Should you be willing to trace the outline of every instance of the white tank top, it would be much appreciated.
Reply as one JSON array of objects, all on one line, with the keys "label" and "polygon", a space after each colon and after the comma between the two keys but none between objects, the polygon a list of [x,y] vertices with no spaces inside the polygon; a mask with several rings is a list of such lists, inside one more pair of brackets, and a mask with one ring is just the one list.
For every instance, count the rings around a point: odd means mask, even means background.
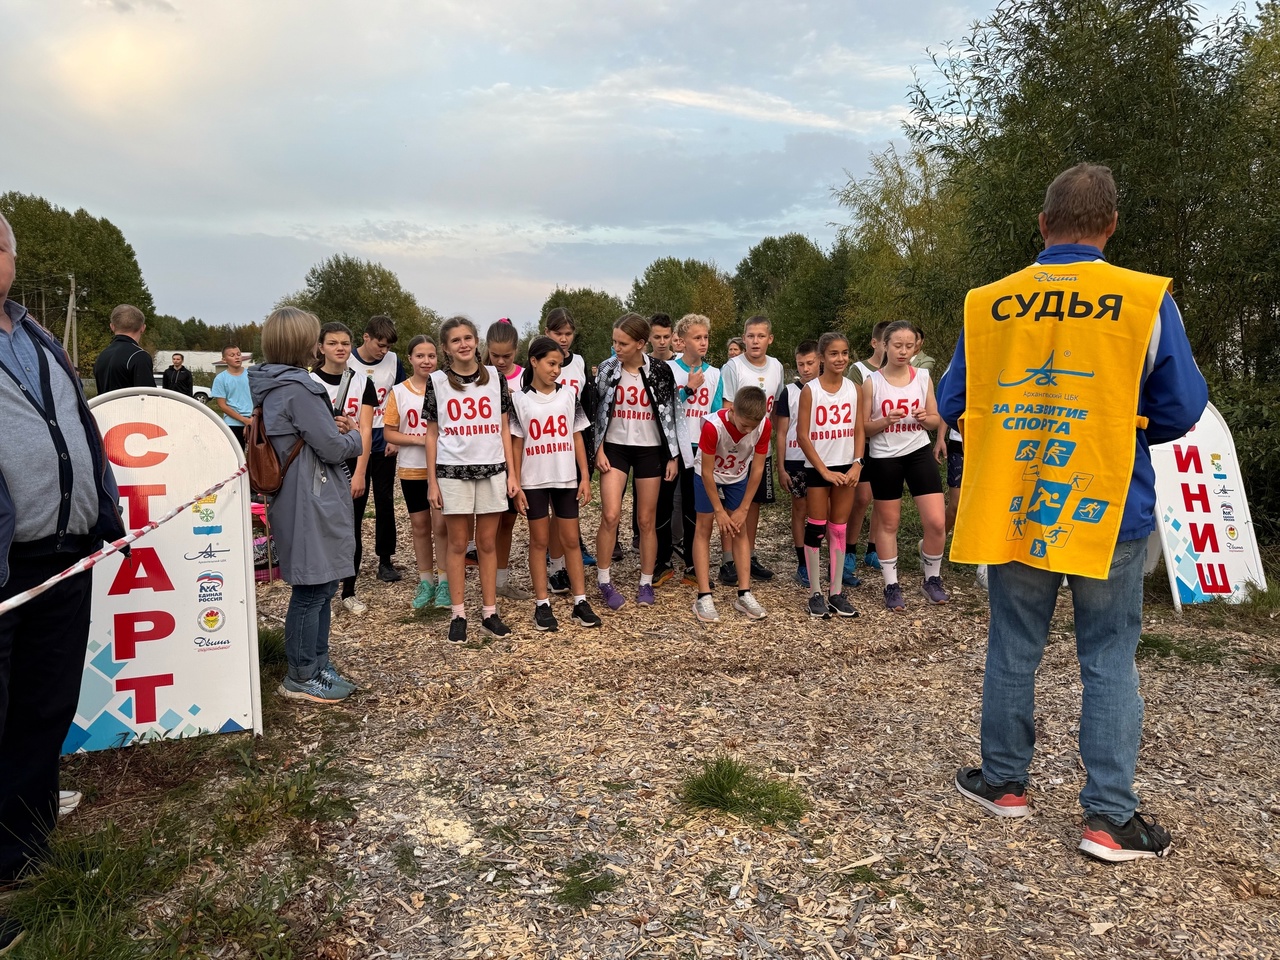
[{"label": "white tank top", "polygon": [[511,397],[518,421],[511,424],[512,435],[524,438],[523,457],[521,464],[521,485],[522,489],[574,488],[578,483],[574,433],[586,428],[588,422],[571,388],[564,386],[549,394],[543,394],[534,389],[512,392]]},{"label": "white tank top", "polygon": [[802,462],[806,467],[811,465],[799,446],[797,439],[797,433],[799,422],[799,403],[800,393],[803,388],[803,384],[791,383],[786,386],[789,416],[788,426],[785,443],[785,461]]},{"label": "white tank top", "polygon": [[811,396],[811,412],[809,428],[809,438],[821,463],[828,468],[851,465],[855,455],[855,430],[858,414],[858,386],[843,377],[836,393],[829,393],[817,377],[805,386]]},{"label": "white tank top", "polygon": [[905,386],[894,386],[887,381],[881,371],[875,371],[870,378],[873,388],[873,407],[870,413],[872,419],[882,419],[890,409],[897,408],[906,412],[907,416],[870,439],[870,454],[877,459],[903,456],[929,444],[929,437],[923,426],[913,417],[916,412],[925,408],[929,389],[930,379],[927,371],[910,367],[912,378]]},{"label": "white tank top", "polygon": [[582,391],[586,380],[585,365],[582,355],[576,353],[571,355],[568,361],[562,365],[560,376],[558,383],[573,390],[576,398],[581,399]]},{"label": "white tank top", "polygon": [[620,379],[614,388],[613,409],[605,438],[609,443],[637,447],[650,447],[659,445],[662,441],[649,395],[639,372],[632,374],[622,368]]},{"label": "white tank top", "polygon": [[[712,405],[720,380],[720,369],[707,364],[702,370],[704,381],[697,391],[686,395],[681,404],[679,425],[683,459],[686,467],[693,466],[695,449],[698,442],[703,418],[710,414]],[[675,359],[667,362],[674,375],[678,398],[682,389],[687,387],[691,372]]]},{"label": "white tank top", "polygon": [[[721,410],[704,418],[704,422],[712,424],[717,434],[714,480],[717,485],[734,484],[747,476],[755,453],[754,449],[759,442],[768,420],[762,420],[754,430],[735,441],[729,431],[727,419],[729,415],[728,410]],[[700,450],[694,466],[696,476],[701,477],[704,449]]]},{"label": "white tank top", "polygon": [[[342,413],[358,421],[367,378],[364,374],[353,369],[344,401]],[[338,393],[340,384],[331,384],[322,379],[313,371],[309,374],[313,380],[323,386],[326,390],[331,408],[336,408],[339,400]]]},{"label": "white tank top", "polygon": [[439,429],[436,460],[438,464],[459,465],[489,465],[506,463],[501,430],[501,377],[493,367],[485,367],[489,375],[487,384],[469,383],[460,392],[450,384],[446,373],[441,370],[433,371],[431,379],[436,400],[437,421]]},{"label": "white tank top", "polygon": [[[413,390],[410,380],[405,380],[392,388],[399,421],[398,432],[412,436],[426,436],[426,421],[423,412],[423,394]],[[410,469],[425,470],[427,466],[425,447],[420,445],[407,445],[400,448],[397,458],[397,469]]]},{"label": "white tank top", "polygon": [[398,360],[395,352],[389,350],[377,364],[368,364],[358,358],[357,353],[354,349],[348,358],[348,365],[355,371],[369,377],[374,383],[377,399],[372,426],[376,429],[384,427],[385,403],[386,397],[395,383],[398,370]]}]

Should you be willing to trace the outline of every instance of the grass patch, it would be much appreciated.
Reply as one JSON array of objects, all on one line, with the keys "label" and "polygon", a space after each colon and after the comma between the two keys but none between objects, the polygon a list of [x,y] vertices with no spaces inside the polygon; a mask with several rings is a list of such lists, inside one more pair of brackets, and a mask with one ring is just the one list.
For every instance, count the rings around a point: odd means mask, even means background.
[{"label": "grass patch", "polygon": [[1142,633],[1137,648],[1137,659],[1164,659],[1173,657],[1183,662],[1203,664],[1221,664],[1225,656],[1222,646],[1214,641],[1175,637],[1169,634],[1157,633]]},{"label": "grass patch", "polygon": [[224,806],[215,819],[216,834],[226,843],[239,847],[260,841],[285,820],[311,821],[333,819],[349,811],[349,806],[320,788],[319,777],[325,766],[325,762],[312,760],[304,767],[300,766],[290,771],[278,770],[268,773],[256,770],[229,791]]},{"label": "grass patch", "polygon": [[406,842],[399,842],[394,845],[391,850],[394,862],[397,868],[405,877],[410,878],[416,877],[419,872],[418,864],[414,856],[413,845]]},{"label": "grass patch", "polygon": [[285,642],[285,632],[283,626],[265,627],[260,625],[258,632],[259,664],[265,668],[275,668],[287,665],[287,660]]},{"label": "grass patch", "polygon": [[1280,663],[1260,662],[1255,662],[1247,665],[1247,669],[1251,672],[1259,674],[1279,684],[1280,684]]},{"label": "grass patch", "polygon": [[763,777],[746,764],[733,758],[722,756],[704,764],[701,772],[686,777],[680,788],[680,800],[692,808],[720,810],[748,820],[767,824],[792,823],[800,819],[808,810],[808,802],[798,788],[790,783]]},{"label": "grass patch", "polygon": [[567,864],[562,871],[566,879],[560,890],[556,894],[556,899],[559,903],[578,909],[582,909],[596,902],[599,896],[610,892],[618,887],[620,880],[616,875],[601,868],[600,859],[596,855],[587,854]]},{"label": "grass patch", "polygon": [[869,865],[862,865],[852,869],[835,874],[834,879],[835,886],[839,889],[846,889],[856,887],[870,887],[879,899],[895,897],[907,908],[913,912],[919,913],[924,911],[924,903],[909,891],[899,888],[894,884],[902,868],[902,861],[893,861],[888,864],[891,869],[900,871],[897,875],[880,875]]}]

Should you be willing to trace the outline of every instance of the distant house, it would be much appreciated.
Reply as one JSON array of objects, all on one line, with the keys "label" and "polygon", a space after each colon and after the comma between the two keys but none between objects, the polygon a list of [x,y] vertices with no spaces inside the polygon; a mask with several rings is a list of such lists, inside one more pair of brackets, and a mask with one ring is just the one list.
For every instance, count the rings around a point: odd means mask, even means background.
[{"label": "distant house", "polygon": [[[215,374],[225,369],[226,365],[222,360],[221,352],[209,351],[157,350],[153,360],[153,370],[158,373],[171,366],[173,353],[181,353],[184,358],[184,366],[194,373],[206,373]],[[252,355],[244,353],[243,358],[245,366],[253,364]]]}]

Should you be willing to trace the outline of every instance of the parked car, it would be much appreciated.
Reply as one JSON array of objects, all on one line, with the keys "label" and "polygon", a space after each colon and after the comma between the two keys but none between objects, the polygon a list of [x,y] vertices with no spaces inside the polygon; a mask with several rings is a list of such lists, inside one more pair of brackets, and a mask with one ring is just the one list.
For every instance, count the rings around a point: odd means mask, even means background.
[{"label": "parked car", "polygon": [[[201,403],[206,403],[210,400],[209,388],[199,385],[195,385],[193,389],[193,398]],[[155,386],[159,388],[163,386],[163,372],[153,374]]]}]

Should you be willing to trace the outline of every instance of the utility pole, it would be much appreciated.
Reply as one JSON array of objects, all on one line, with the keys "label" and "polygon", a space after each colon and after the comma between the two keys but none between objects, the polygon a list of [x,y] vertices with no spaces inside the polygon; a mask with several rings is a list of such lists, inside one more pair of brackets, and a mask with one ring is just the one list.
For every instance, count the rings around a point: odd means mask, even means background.
[{"label": "utility pole", "polygon": [[66,323],[64,330],[64,347],[68,352],[72,366],[78,370],[78,342],[76,316],[76,303],[75,274],[68,274],[70,286]]}]

